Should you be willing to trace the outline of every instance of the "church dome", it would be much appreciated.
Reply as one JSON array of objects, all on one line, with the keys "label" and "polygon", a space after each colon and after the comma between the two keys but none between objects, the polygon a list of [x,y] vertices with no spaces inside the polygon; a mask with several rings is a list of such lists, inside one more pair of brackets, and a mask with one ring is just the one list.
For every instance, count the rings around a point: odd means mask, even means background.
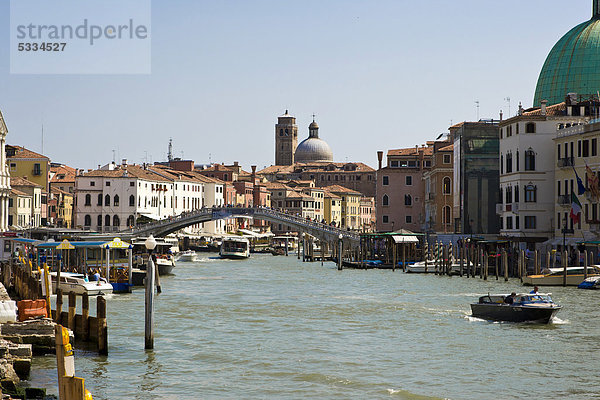
[{"label": "church dome", "polygon": [[600,87],[600,6],[598,0],[594,0],[594,10],[592,19],[579,25],[572,29],[558,41],[549,54],[545,62],[539,77],[534,98],[534,106],[539,106],[542,100],[548,100],[549,104],[556,104],[564,101],[565,97],[568,93],[576,93],[582,95],[596,95]]},{"label": "church dome", "polygon": [[309,126],[309,138],[306,139],[299,144],[296,149],[294,158],[296,162],[304,163],[321,161],[324,162],[329,162],[333,161],[333,153],[327,142],[319,138],[318,131],[319,127],[314,120]]}]

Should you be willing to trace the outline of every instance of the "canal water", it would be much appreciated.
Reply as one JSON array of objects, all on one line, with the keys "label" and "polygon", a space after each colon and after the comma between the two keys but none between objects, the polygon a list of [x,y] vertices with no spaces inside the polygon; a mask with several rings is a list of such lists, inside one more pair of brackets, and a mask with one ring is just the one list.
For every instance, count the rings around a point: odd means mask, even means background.
[{"label": "canal water", "polygon": [[[109,357],[100,357],[93,353],[76,350],[76,369],[95,399],[483,399],[511,398],[566,399],[600,398],[599,370],[600,362],[600,293],[569,288],[552,288],[554,300],[564,306],[555,323],[548,325],[493,323],[471,318],[469,304],[481,294],[519,291],[519,282],[504,280],[414,275],[384,270],[337,270],[333,263],[303,263],[295,257],[253,255],[249,260],[235,261],[215,259],[203,254],[199,262],[177,264],[176,275],[162,278],[163,293],[156,297],[155,351],[144,352],[144,290],[140,289],[129,295],[113,295],[108,299]],[[35,358],[30,384],[34,386],[57,387],[54,357]]]}]

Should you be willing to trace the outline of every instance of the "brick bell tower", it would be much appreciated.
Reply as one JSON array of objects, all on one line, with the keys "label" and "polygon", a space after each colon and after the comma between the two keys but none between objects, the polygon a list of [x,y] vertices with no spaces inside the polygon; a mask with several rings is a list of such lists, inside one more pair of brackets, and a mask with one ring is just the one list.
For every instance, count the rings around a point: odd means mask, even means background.
[{"label": "brick bell tower", "polygon": [[284,115],[278,117],[278,122],[275,126],[275,165],[294,165],[294,155],[298,142],[298,127],[296,123],[296,118],[288,113],[287,109]]}]

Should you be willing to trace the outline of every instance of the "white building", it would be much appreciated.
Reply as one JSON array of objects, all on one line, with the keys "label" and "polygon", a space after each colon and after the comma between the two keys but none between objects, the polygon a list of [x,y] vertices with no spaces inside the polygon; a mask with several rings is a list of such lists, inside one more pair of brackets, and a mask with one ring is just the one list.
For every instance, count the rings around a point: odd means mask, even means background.
[{"label": "white building", "polygon": [[10,176],[7,167],[6,152],[5,148],[8,131],[1,112],[0,113],[0,232],[8,231],[9,220],[9,198],[11,193],[10,180]]},{"label": "white building", "polygon": [[500,122],[500,197],[497,211],[501,218],[500,235],[520,244],[521,249],[527,246],[533,249],[536,243],[540,243],[552,238],[556,227],[555,214],[555,172],[556,164],[554,139],[559,129],[590,119],[585,116],[573,116],[565,102],[550,106],[543,101],[541,107],[524,110],[520,107],[518,115]]}]

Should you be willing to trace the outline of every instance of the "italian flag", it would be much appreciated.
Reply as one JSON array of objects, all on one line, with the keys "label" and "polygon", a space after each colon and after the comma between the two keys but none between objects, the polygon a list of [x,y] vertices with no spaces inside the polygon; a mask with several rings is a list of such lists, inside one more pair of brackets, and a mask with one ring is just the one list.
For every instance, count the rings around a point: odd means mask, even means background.
[{"label": "italian flag", "polygon": [[578,199],[574,192],[572,192],[571,195],[572,205],[571,203],[570,217],[573,221],[573,224],[577,224],[579,222],[580,214],[582,210],[581,204]]}]

